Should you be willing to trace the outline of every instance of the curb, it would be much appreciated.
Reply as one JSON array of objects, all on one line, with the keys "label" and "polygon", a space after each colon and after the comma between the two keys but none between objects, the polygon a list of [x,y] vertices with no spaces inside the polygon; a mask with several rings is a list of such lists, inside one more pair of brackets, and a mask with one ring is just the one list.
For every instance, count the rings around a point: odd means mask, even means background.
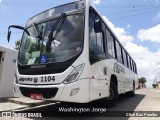
[{"label": "curb", "polygon": [[[24,101],[23,102],[19,100],[16,99],[16,97],[11,97],[9,98],[0,98],[0,103],[8,102],[17,104],[24,105],[28,107],[33,107],[43,105],[57,102],[58,101],[53,101],[49,100],[37,102],[35,102],[37,101],[28,103]],[[15,99],[14,100],[14,98],[15,98]]]},{"label": "curb", "polygon": [[53,104],[58,104],[60,102],[56,102],[54,103],[50,103],[37,106],[29,107],[25,107],[12,110],[13,112],[22,111],[26,111],[31,110],[37,108],[35,109],[40,108],[46,106],[55,105]]},{"label": "curb", "polygon": [[17,100],[12,100],[8,99],[8,102],[19,104],[28,106],[29,107],[33,107],[47,104],[52,103],[56,102],[54,101],[44,101],[36,103],[31,102],[31,103],[22,102]]},{"label": "curb", "polygon": [[50,105],[55,104],[58,102],[56,101],[51,100],[41,101],[43,100],[38,101],[34,100],[36,101],[31,100],[30,102],[28,99],[22,99],[21,97],[21,99],[15,97],[11,97],[7,98],[0,98],[0,106],[2,102],[2,106],[5,102],[7,107],[7,103],[11,103],[15,104],[16,107],[16,103],[18,105],[23,105],[20,107],[15,108],[11,108],[4,110],[0,110],[0,112],[14,111],[29,110],[33,108],[34,108]]}]

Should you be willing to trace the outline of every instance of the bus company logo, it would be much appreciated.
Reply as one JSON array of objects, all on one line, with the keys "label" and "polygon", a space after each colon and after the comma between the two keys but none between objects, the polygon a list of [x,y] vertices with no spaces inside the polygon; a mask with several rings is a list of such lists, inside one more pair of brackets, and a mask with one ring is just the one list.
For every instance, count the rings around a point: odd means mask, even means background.
[{"label": "bus company logo", "polygon": [[30,82],[34,79],[29,77],[27,78],[21,78],[20,77],[19,82],[30,81]]},{"label": "bus company logo", "polygon": [[38,82],[38,78],[34,78],[34,83],[37,83]]},{"label": "bus company logo", "polygon": [[125,70],[123,66],[118,64],[119,63],[115,63],[114,66],[114,72],[121,73],[119,72],[125,73]]}]

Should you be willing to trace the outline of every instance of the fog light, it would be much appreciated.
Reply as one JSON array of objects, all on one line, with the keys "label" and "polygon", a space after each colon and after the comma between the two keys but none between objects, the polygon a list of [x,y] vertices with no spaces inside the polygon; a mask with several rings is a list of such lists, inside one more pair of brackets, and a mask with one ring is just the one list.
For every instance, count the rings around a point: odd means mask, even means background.
[{"label": "fog light", "polygon": [[72,96],[78,93],[79,89],[80,88],[75,88],[71,90],[70,96]]}]

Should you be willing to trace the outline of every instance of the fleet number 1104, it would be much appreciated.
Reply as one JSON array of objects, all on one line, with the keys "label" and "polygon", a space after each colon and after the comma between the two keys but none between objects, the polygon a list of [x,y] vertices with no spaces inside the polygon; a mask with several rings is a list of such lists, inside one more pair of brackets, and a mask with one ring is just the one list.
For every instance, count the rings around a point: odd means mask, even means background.
[{"label": "fleet number 1104", "polygon": [[48,82],[55,81],[55,76],[42,76],[41,78],[41,82]]}]

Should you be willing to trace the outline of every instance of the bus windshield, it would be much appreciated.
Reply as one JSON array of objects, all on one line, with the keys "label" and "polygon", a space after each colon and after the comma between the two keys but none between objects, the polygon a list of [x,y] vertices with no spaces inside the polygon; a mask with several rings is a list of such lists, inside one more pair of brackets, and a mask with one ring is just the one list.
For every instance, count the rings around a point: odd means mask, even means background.
[{"label": "bus windshield", "polygon": [[[68,60],[81,53],[83,46],[83,41],[84,21],[84,16],[81,12],[76,14],[68,15],[61,19],[54,31],[53,31],[52,30],[54,26],[56,23],[58,19],[54,19],[49,21],[40,23],[32,26],[28,28],[27,29],[30,35],[29,35],[25,32],[24,32],[18,58],[18,62],[22,65],[30,65],[43,64],[61,62]],[[53,34],[54,39],[50,39],[50,35],[51,31],[53,32],[52,34]]]}]

